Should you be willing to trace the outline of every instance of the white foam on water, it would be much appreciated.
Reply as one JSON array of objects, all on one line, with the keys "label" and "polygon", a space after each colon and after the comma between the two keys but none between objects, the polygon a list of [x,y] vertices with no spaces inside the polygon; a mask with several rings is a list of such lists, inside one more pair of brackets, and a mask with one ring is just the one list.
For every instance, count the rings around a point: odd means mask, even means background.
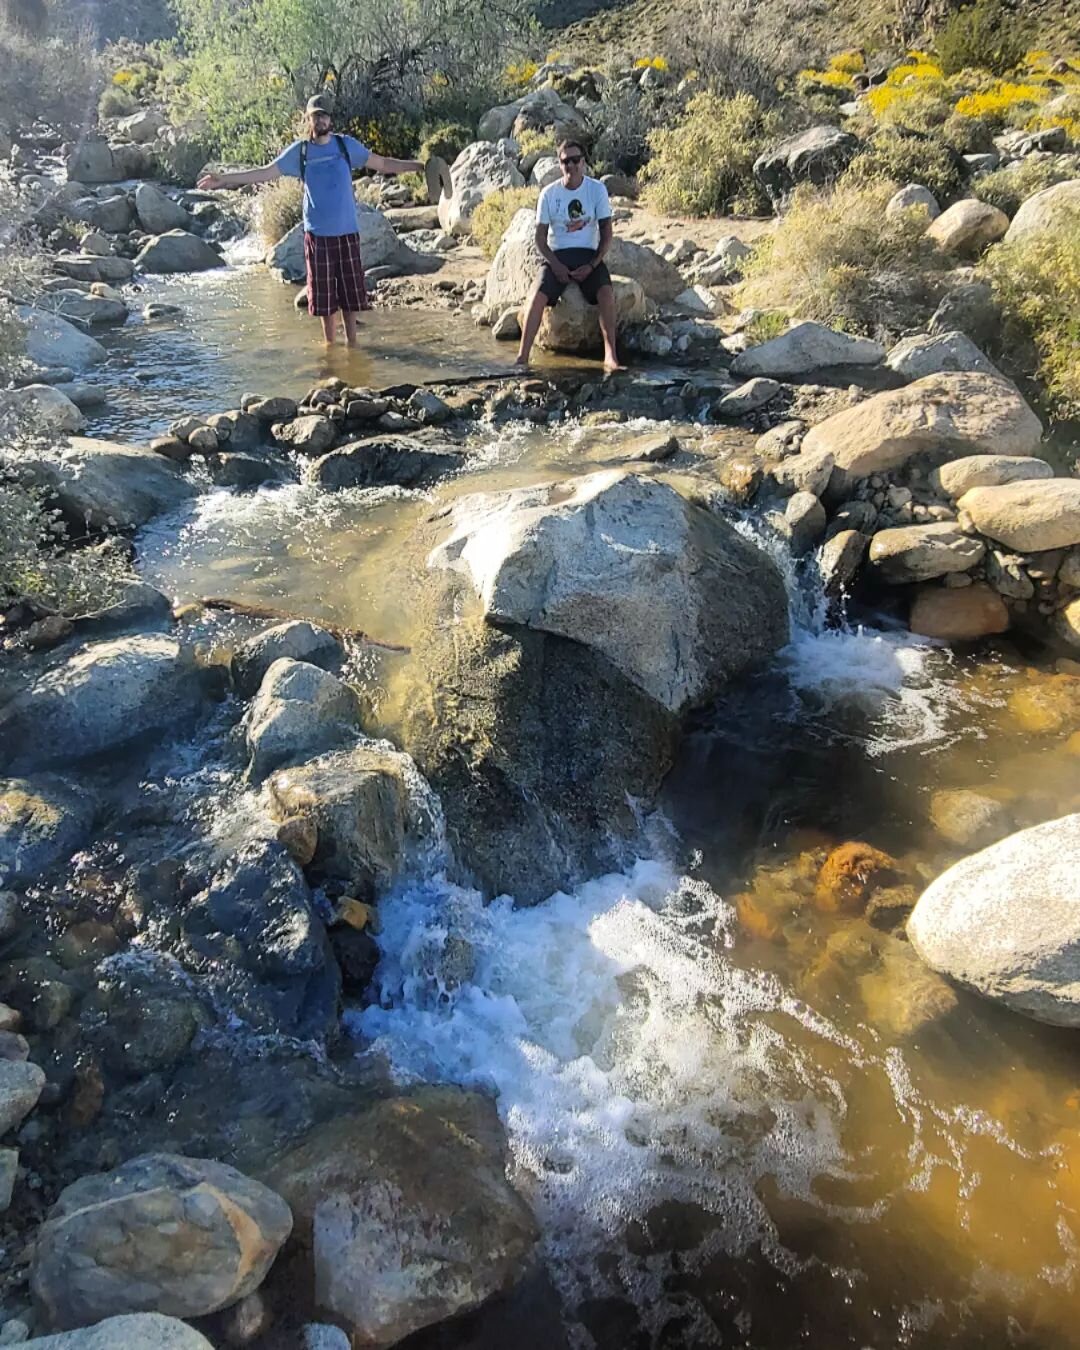
[{"label": "white foam on water", "polygon": [[[713,1239],[734,1253],[758,1243],[781,1268],[795,1260],[780,1247],[754,1185],[765,1174],[812,1203],[812,1178],[847,1167],[837,1137],[843,1097],[812,1088],[808,1068],[777,1028],[777,1015],[799,1021],[802,1035],[840,1041],[827,1022],[787,997],[772,976],[736,969],[726,957],[731,909],[702,882],[679,875],[662,861],[639,861],[628,873],[603,876],[531,908],[516,909],[508,896],[485,907],[480,894],[437,878],[403,887],[380,904],[382,961],[376,979],[376,1004],[346,1014],[347,1027],[384,1054],[401,1080],[447,1081],[494,1093],[510,1139],[516,1182],[530,1197],[541,1221],[548,1258],[570,1302],[603,1286],[597,1254],[622,1250],[620,1238],[629,1222],[648,1224],[649,1211],[662,1201],[692,1205],[714,1216]],[[646,1308],[662,1294],[658,1265],[655,1288],[637,1290],[635,1302]]]}]

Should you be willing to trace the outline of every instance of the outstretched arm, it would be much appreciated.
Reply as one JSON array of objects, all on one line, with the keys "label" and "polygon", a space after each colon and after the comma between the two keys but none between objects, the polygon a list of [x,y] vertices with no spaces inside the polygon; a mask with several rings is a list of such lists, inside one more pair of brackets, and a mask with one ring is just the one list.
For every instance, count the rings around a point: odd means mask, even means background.
[{"label": "outstretched arm", "polygon": [[424,168],[423,162],[414,160],[401,160],[371,153],[362,167],[383,175],[393,175],[414,172],[422,172]]},{"label": "outstretched arm", "polygon": [[197,183],[197,187],[204,190],[231,189],[251,185],[264,184],[274,181],[282,176],[282,171],[277,163],[272,163],[261,168],[249,170],[237,171],[220,174],[207,173],[200,177]]}]

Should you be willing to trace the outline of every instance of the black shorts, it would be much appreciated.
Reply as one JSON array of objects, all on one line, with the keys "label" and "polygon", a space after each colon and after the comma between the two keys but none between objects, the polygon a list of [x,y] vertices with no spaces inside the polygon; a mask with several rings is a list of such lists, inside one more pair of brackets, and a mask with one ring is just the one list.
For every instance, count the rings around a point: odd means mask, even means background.
[{"label": "black shorts", "polygon": [[[605,263],[601,262],[584,281],[577,283],[585,299],[592,305],[597,304],[599,291],[606,285],[611,286],[611,278]],[[539,289],[548,299],[551,305],[556,304],[569,284],[558,281],[549,263],[545,262],[541,271]],[[590,249],[563,249],[555,251],[555,257],[571,271],[592,262],[595,257],[595,251]]]}]

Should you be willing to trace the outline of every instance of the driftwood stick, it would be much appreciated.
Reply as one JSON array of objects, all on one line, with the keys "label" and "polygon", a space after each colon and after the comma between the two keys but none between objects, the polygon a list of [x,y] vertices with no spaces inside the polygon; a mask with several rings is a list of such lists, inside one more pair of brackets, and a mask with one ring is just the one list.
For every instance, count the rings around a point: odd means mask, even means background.
[{"label": "driftwood stick", "polygon": [[272,607],[256,605],[221,597],[203,597],[200,602],[207,609],[227,611],[246,617],[279,621],[291,621],[314,622],[339,639],[355,641],[389,651],[406,653],[412,650],[407,646],[379,640],[365,633],[361,630],[309,619],[305,616],[298,615]]}]

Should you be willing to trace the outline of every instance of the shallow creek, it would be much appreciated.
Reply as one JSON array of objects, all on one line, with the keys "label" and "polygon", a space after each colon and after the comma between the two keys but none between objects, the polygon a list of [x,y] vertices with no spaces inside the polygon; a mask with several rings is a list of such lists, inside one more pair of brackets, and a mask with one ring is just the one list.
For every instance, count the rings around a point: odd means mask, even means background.
[{"label": "shallow creek", "polygon": [[[399,1077],[449,1080],[494,1091],[511,1140],[516,1181],[540,1215],[549,1286],[416,1340],[416,1345],[662,1347],[1080,1346],[1075,1308],[1080,1274],[1080,1103],[1075,1036],[1014,1018],[929,980],[901,938],[814,906],[813,881],[823,845],[860,838],[896,855],[919,885],[959,856],[928,823],[930,794],[944,787],[973,787],[1009,803],[1018,827],[1080,808],[1080,757],[1065,747],[1076,720],[1019,716],[1027,690],[1053,681],[1007,643],[970,658],[920,643],[863,615],[863,625],[828,629],[808,581],[782,556],[792,599],[793,639],[775,664],[695,724],[669,782],[655,856],[526,910],[507,896],[490,905],[435,873],[417,875],[380,903],[382,960],[371,1004],[345,1014],[358,1053],[383,1052]],[[178,516],[155,521],[138,539],[141,573],[180,602],[213,593],[409,643],[415,635],[410,590],[423,561],[413,540],[418,525],[457,494],[571,475],[624,460],[666,428],[634,423],[597,429],[478,431],[480,451],[461,475],[431,492],[357,491],[323,497],[293,484],[244,495],[211,491]],[[227,408],[245,390],[292,393],[331,372],[361,384],[436,377],[492,356],[463,320],[407,314],[373,316],[362,354],[324,358],[291,308],[291,293],[252,273],[185,283],[186,331],[151,380],[135,383],[94,430],[145,436],[179,412]],[[370,730],[392,734],[410,659],[361,648],[351,674],[368,701]],[[191,780],[204,800],[195,818],[222,839],[257,807],[236,782],[216,782],[202,767]],[[170,350],[168,336],[140,345],[135,328],[112,339],[114,366]],[[202,640],[229,643],[241,626],[217,618],[193,629]]]}]

